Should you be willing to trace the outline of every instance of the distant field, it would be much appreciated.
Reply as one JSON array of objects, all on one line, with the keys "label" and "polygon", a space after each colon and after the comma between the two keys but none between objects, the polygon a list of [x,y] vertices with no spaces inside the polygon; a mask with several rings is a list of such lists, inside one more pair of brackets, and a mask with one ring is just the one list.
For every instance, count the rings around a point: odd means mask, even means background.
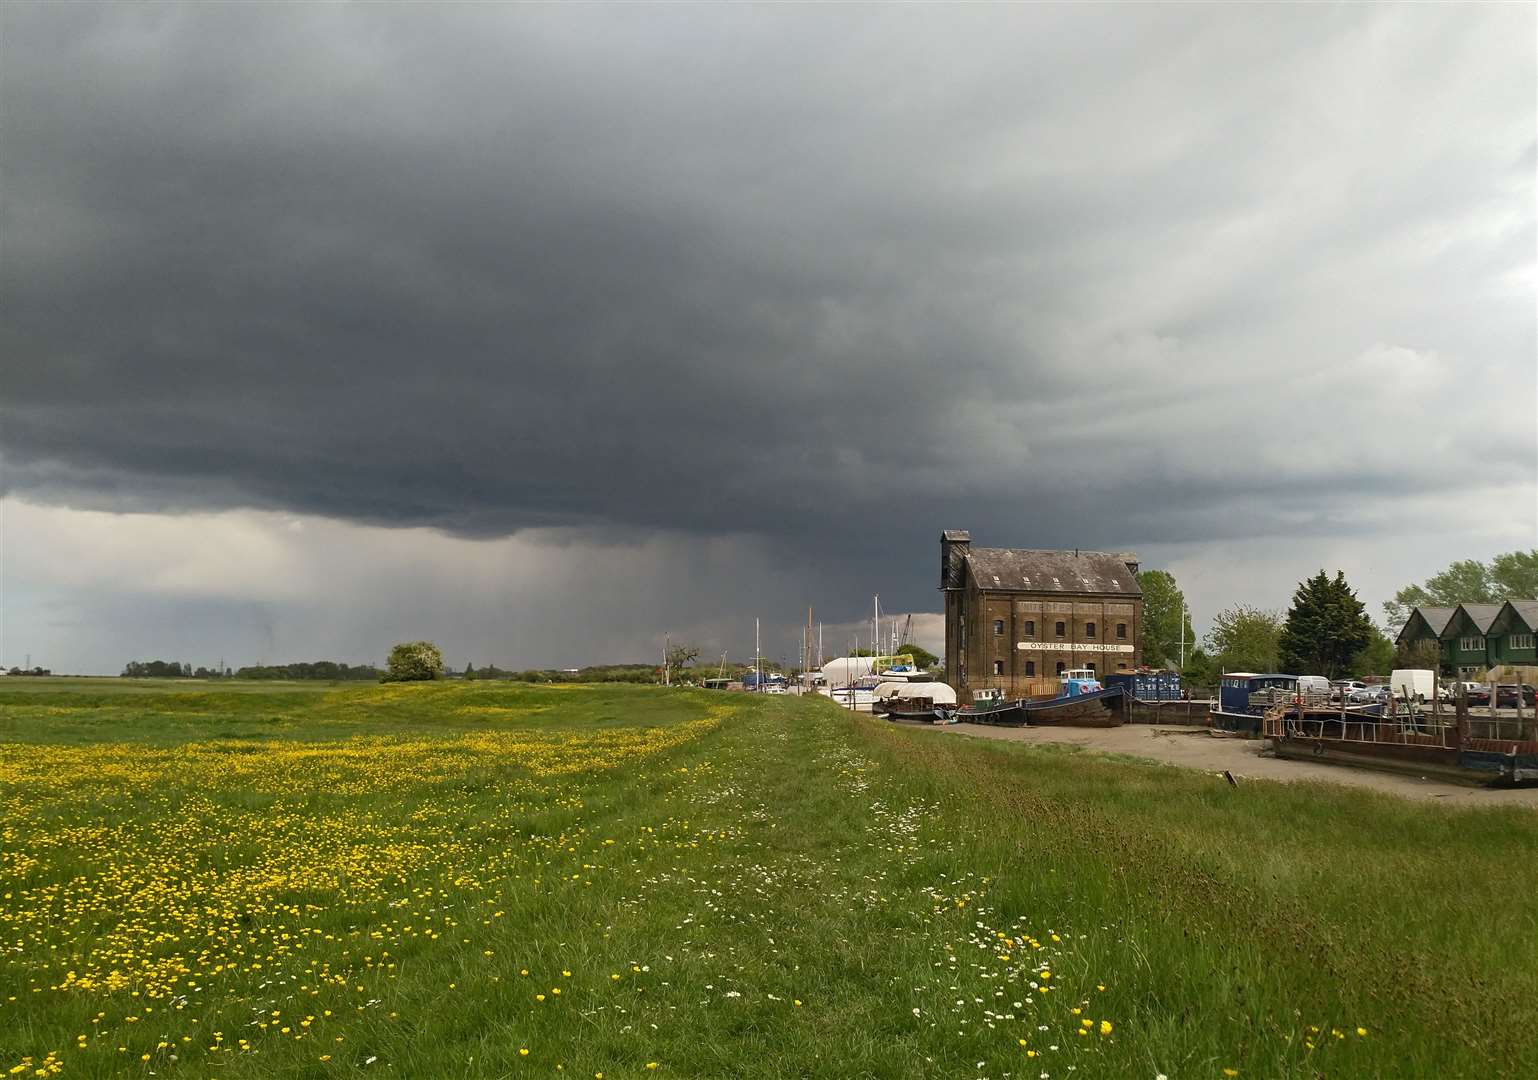
[{"label": "distant field", "polygon": [[1326,786],[1228,785],[1201,774],[1050,749],[943,738],[845,714],[825,702],[624,686],[211,684],[0,679],[0,1071],[42,1076],[464,1076],[1019,1077],[1538,1076],[1538,814],[1520,809],[1456,811]]}]

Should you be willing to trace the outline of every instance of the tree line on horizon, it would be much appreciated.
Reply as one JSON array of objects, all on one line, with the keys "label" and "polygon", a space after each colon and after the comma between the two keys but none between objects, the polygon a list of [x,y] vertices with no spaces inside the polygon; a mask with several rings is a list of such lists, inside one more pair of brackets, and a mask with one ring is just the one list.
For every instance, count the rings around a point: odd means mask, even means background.
[{"label": "tree line on horizon", "polygon": [[373,665],[354,665],[326,660],[272,665],[250,665],[235,669],[227,667],[222,670],[203,666],[194,667],[189,663],[163,660],[143,661],[127,662],[121,674],[124,678],[173,678],[275,680],[366,681],[379,679],[384,672]]},{"label": "tree line on horizon", "polygon": [[[1212,686],[1223,671],[1287,672],[1339,677],[1388,674],[1396,667],[1428,668],[1438,664],[1435,646],[1396,646],[1390,634],[1396,636],[1415,606],[1467,604],[1538,598],[1538,549],[1498,554],[1487,563],[1462,559],[1419,585],[1404,586],[1383,606],[1390,625],[1384,629],[1374,623],[1340,571],[1332,579],[1324,570],[1298,585],[1286,612],[1240,604],[1230,605],[1215,616],[1209,633],[1198,642],[1178,584],[1167,570],[1148,570],[1137,575],[1144,599],[1144,660],[1150,667],[1179,667],[1188,684]],[[1183,667],[1178,660],[1182,628],[1188,648]]]}]

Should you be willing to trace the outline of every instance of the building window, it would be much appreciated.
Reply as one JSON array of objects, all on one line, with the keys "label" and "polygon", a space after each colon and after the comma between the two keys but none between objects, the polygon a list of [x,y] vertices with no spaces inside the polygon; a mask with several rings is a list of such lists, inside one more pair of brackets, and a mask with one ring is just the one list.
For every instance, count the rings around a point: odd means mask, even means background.
[{"label": "building window", "polygon": [[993,634],[996,636],[1002,636],[1004,633],[1004,621],[997,619],[993,621]]},{"label": "building window", "polygon": [[1515,650],[1531,650],[1535,648],[1535,634],[1512,634],[1509,639],[1509,648]]},{"label": "building window", "polygon": [[1127,628],[1125,623],[1118,623],[1116,627],[1116,637],[1119,639],[1125,639],[1127,635]]},{"label": "building window", "polygon": [[993,674],[996,676],[1002,676],[1004,673],[1004,664],[1002,660],[993,660]]},{"label": "building window", "polygon": [[1086,664],[1086,669],[1092,677],[1096,672],[1096,665],[1092,662]]},{"label": "building window", "polygon": [[1065,664],[1059,660],[1055,665],[1057,675],[1061,676],[1065,670]]},{"label": "building window", "polygon": [[1026,620],[1024,624],[1024,634],[1028,637],[1035,637],[1035,627],[1034,620]]},{"label": "building window", "polygon": [[1465,637],[1460,639],[1460,651],[1465,652],[1480,652],[1485,650],[1485,639],[1481,636],[1474,636],[1472,637]]},{"label": "building window", "polygon": [[1085,629],[1086,637],[1092,639],[1096,637],[1096,626],[1095,622],[1091,621],[1086,623]]},{"label": "building window", "polygon": [[1127,666],[1125,662],[1119,662],[1117,665],[1118,670],[1126,670]]},{"label": "building window", "polygon": [[1025,662],[1025,676],[1028,678],[1034,678],[1036,674],[1035,665],[1034,661],[1029,660]]},{"label": "building window", "polygon": [[1055,633],[1058,638],[1061,638],[1065,636],[1065,624],[1062,620],[1055,623]]}]

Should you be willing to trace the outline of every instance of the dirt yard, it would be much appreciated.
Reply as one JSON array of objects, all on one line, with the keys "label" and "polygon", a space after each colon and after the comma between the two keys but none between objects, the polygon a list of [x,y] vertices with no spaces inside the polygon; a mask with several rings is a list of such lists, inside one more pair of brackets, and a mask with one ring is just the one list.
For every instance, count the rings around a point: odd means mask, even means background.
[{"label": "dirt yard", "polygon": [[1237,778],[1255,778],[1284,781],[1310,780],[1367,788],[1405,797],[1466,805],[1525,805],[1538,807],[1538,787],[1492,789],[1342,765],[1294,761],[1263,753],[1261,740],[1212,737],[1204,728],[1164,727],[1136,724],[1107,729],[1022,727],[1002,728],[969,724],[935,727],[935,731],[953,735],[1030,743],[1074,744],[1098,752],[1130,755],[1213,773],[1229,772]]}]

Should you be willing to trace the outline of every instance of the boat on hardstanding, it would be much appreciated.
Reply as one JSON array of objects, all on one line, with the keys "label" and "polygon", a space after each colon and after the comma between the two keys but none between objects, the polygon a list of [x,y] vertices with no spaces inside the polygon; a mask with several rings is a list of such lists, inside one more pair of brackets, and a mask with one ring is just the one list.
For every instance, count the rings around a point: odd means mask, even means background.
[{"label": "boat on hardstanding", "polygon": [[[964,722],[1010,726],[1033,725],[1051,726],[1112,727],[1124,722],[1125,695],[1121,687],[1103,688],[1092,670],[1078,669],[1064,672],[1060,694],[1049,698],[1023,699],[1005,703],[997,690],[984,700],[958,710],[957,718]],[[987,691],[974,692],[975,700]]]},{"label": "boat on hardstanding", "polygon": [[1292,675],[1238,672],[1223,674],[1220,679],[1217,698],[1211,710],[1209,725],[1213,732],[1257,737],[1261,734],[1263,717],[1266,710],[1279,702],[1283,696],[1290,697],[1297,689],[1297,677]]},{"label": "boat on hardstanding", "polygon": [[1297,719],[1364,721],[1378,719],[1384,707],[1377,703],[1351,705],[1343,694],[1339,700],[1333,698],[1327,685],[1323,688],[1313,685],[1314,677],[1278,674],[1228,673],[1221,676],[1218,697],[1210,712],[1210,728],[1214,734],[1256,737],[1261,736],[1265,717],[1279,706]]},{"label": "boat on hardstanding", "polygon": [[875,703],[875,692],[880,683],[879,676],[865,675],[855,679],[847,685],[832,688],[829,692],[829,696],[842,707],[869,711]]},{"label": "boat on hardstanding", "polygon": [[1472,715],[1465,698],[1450,715],[1435,704],[1430,712],[1410,701],[1391,700],[1389,711],[1375,715],[1302,708],[1282,702],[1269,707],[1263,718],[1263,732],[1273,751],[1280,757],[1354,765],[1483,783],[1538,783],[1538,723],[1519,715],[1515,720],[1494,714],[1487,718]]},{"label": "boat on hardstanding", "polygon": [[944,682],[927,681],[923,682],[886,683],[876,689],[877,698],[872,711],[891,720],[907,720],[934,723],[952,723],[957,704],[955,691]]},{"label": "boat on hardstanding", "polygon": [[954,713],[957,722],[996,724],[1007,726],[1021,726],[1024,722],[1023,714],[1019,708],[1020,702],[1016,700],[1005,700],[1001,688],[981,688],[972,692],[973,700],[970,704],[960,706]]}]

